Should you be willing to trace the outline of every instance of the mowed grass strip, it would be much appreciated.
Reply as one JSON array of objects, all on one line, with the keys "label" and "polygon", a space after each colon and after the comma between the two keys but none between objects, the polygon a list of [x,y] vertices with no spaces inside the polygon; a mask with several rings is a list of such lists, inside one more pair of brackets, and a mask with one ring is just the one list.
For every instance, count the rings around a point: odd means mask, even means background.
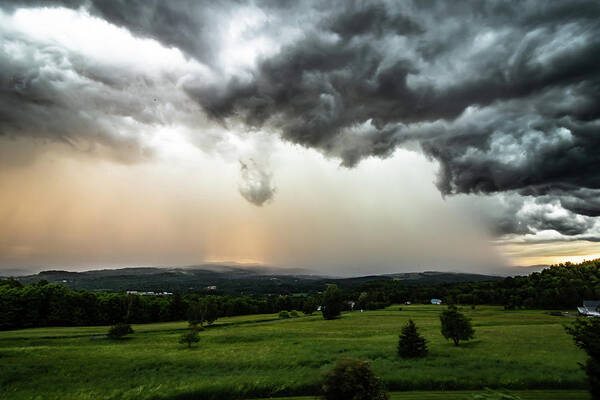
[{"label": "mowed grass strip", "polygon": [[[577,364],[585,359],[584,353],[575,347],[563,328],[572,318],[552,316],[543,311],[504,311],[501,307],[481,306],[473,310],[465,307],[462,311],[472,318],[476,331],[476,339],[456,347],[440,335],[439,313],[446,307],[432,306],[395,306],[379,311],[346,313],[338,320],[326,321],[319,315],[279,321],[276,315],[253,315],[219,319],[215,325],[200,333],[200,343],[190,350],[176,342],[187,326],[186,322],[134,325],[135,333],[128,339],[118,342],[90,337],[106,333],[107,327],[44,328],[0,332],[0,399],[163,399],[211,398],[215,399],[313,394],[317,392],[324,372],[342,357],[371,359],[373,368],[391,390],[445,390],[495,388],[524,389],[584,389],[586,377]],[[399,330],[409,318],[413,319],[428,341],[430,355],[419,360],[404,360],[395,356]]]}]

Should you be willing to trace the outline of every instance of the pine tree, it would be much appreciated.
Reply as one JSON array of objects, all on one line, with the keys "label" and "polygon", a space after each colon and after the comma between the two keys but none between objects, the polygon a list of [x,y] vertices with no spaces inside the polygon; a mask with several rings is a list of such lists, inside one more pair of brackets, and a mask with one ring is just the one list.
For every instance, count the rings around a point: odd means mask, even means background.
[{"label": "pine tree", "polygon": [[399,334],[398,353],[399,356],[405,358],[411,358],[424,357],[428,351],[425,339],[420,335],[416,326],[412,320],[409,320],[407,324],[403,327],[400,336]]}]

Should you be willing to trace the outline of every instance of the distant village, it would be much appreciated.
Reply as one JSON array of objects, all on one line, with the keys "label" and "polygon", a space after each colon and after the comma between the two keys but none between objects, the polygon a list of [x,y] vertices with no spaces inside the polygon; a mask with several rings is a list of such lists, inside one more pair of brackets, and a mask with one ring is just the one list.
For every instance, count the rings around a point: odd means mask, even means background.
[{"label": "distant village", "polygon": [[[147,296],[169,296],[174,294],[172,292],[162,291],[156,291],[158,292],[152,291],[144,291],[128,290],[127,289],[126,294],[136,295]],[[217,290],[217,286],[212,285],[210,286],[206,286],[204,289],[208,291],[215,291]]]}]

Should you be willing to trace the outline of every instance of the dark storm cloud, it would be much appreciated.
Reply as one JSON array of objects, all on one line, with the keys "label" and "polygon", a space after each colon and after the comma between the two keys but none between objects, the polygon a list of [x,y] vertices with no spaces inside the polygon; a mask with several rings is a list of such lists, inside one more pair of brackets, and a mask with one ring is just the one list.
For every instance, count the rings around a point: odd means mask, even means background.
[{"label": "dark storm cloud", "polygon": [[[189,92],[215,119],[240,118],[252,127],[270,126],[280,130],[285,139],[340,157],[344,165],[352,166],[367,156],[387,156],[398,146],[408,141],[420,143],[423,151],[441,165],[438,186],[443,194],[516,192],[525,195],[541,190],[546,202],[557,202],[570,213],[552,217],[547,209],[522,215],[521,223],[501,226],[504,232],[524,233],[551,229],[570,236],[587,232],[595,221],[572,219],[576,215],[597,216],[597,202],[579,191],[600,189],[600,73],[596,64],[600,56],[600,8],[594,2],[562,3],[468,3],[417,3],[404,9],[385,4],[343,7],[339,15],[320,20],[315,31],[284,47],[277,55],[263,60],[250,81],[232,80],[221,86],[188,87]],[[563,188],[560,196],[552,194],[557,187]]]},{"label": "dark storm cloud", "polygon": [[577,213],[564,208],[560,201],[554,196],[542,195],[538,197],[532,196],[522,196],[514,192],[509,192],[498,195],[481,197],[467,196],[461,196],[462,200],[467,202],[466,206],[475,216],[484,220],[492,229],[492,233],[497,236],[512,235],[522,235],[535,234],[536,232],[549,230],[559,232],[565,240],[587,240],[594,235],[591,234],[596,222],[595,218]]},{"label": "dark storm cloud", "polygon": [[[600,73],[600,2],[579,0],[543,2],[467,1],[361,2],[252,2],[269,17],[260,32],[275,36],[282,48],[258,59],[256,68],[214,82],[199,78],[184,84],[184,90],[215,122],[241,121],[250,128],[276,129],[284,139],[341,159],[344,166],[352,167],[368,156],[387,157],[399,146],[417,143],[425,154],[440,164],[438,187],[444,195],[467,194],[504,194],[538,202],[534,212],[517,201],[497,223],[498,232],[523,234],[550,228],[570,237],[590,232],[600,211],[597,194],[600,189]],[[96,1],[62,2],[69,7],[83,7],[89,12],[144,37],[152,37],[167,46],[173,46],[218,71],[219,66],[214,61],[220,45],[219,28],[243,2],[213,3],[145,1]],[[3,72],[3,97],[10,106],[0,109],[4,129],[43,130],[39,125],[25,123],[18,106],[32,111],[61,109],[61,94],[43,83],[30,84],[16,72],[25,66],[13,66],[13,71]],[[118,86],[119,77],[98,69],[90,78]],[[263,204],[263,192],[260,188],[256,203]]]},{"label": "dark storm cloud", "polygon": [[341,13],[323,24],[324,29],[329,29],[343,37],[348,38],[359,35],[375,35],[380,36],[389,32],[394,32],[400,35],[404,35],[422,33],[421,27],[411,19],[401,14],[390,14],[383,4],[372,3],[358,9],[350,2],[348,7]]},{"label": "dark storm cloud", "polygon": [[60,6],[75,9],[82,8],[94,15],[104,19],[115,25],[126,28],[137,36],[154,38],[169,47],[176,47],[204,62],[210,62],[218,41],[217,33],[214,26],[220,22],[215,17],[229,11],[236,2],[222,2],[190,0],[167,1],[153,0],[60,0],[34,1],[8,0],[4,6],[8,9],[13,10],[19,7],[56,7]]},{"label": "dark storm cloud", "polygon": [[[141,157],[144,150],[138,137],[124,130],[118,133],[114,132],[114,123],[125,117],[134,116],[139,120],[153,120],[152,114],[143,111],[148,108],[135,96],[121,92],[117,93],[92,79],[85,82],[70,79],[71,66],[76,65],[82,61],[59,48],[51,46],[39,46],[34,43],[23,43],[20,38],[12,38],[5,34],[2,38],[21,44],[23,50],[19,58],[11,57],[5,47],[0,49],[0,134],[15,137],[22,136],[59,141],[76,146],[86,146],[95,143],[107,146],[117,150],[114,154],[121,159],[128,160]],[[79,67],[86,69],[82,63]]]}]

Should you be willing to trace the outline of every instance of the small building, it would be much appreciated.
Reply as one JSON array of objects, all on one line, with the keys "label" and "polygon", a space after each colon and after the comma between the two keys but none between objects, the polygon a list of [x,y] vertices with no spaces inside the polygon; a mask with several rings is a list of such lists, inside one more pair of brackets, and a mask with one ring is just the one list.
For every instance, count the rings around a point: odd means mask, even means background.
[{"label": "small building", "polygon": [[216,290],[217,288],[217,286],[213,285],[209,286],[208,286],[204,289],[209,290]]},{"label": "small building", "polygon": [[442,304],[442,300],[433,298],[431,300],[431,304],[437,305],[441,305]]},{"label": "small building", "polygon": [[583,302],[583,306],[581,307],[577,307],[578,311],[580,315],[596,317],[600,317],[600,301],[589,301],[587,300]]}]

